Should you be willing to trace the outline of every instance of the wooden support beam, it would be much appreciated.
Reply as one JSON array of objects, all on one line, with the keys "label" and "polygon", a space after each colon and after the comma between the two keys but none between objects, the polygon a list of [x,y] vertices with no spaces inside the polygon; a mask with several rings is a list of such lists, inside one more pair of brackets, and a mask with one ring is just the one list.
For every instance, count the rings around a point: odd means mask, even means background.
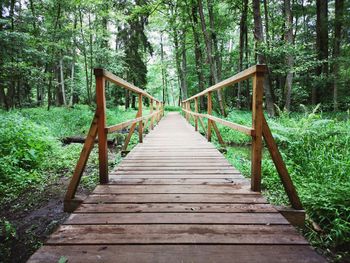
[{"label": "wooden support beam", "polygon": [[225,145],[225,144],[224,140],[223,140],[219,130],[217,127],[216,123],[213,121],[212,124],[213,127],[219,142],[221,145]]},{"label": "wooden support beam", "polygon": [[[143,121],[141,121],[143,120],[139,121],[138,131],[139,135],[139,143],[142,143],[143,141]],[[142,94],[138,94],[138,108],[139,116],[142,117]]]},{"label": "wooden support beam", "polygon": [[[195,131],[198,131],[198,116],[195,116]],[[198,98],[195,98],[195,112],[198,113]]]},{"label": "wooden support beam", "polygon": [[107,134],[105,130],[106,126],[106,111],[105,88],[105,80],[103,76],[96,75],[96,94],[97,108],[96,112],[98,120],[98,138],[99,160],[99,175],[101,184],[107,184],[109,180],[108,179],[108,163],[107,140]]},{"label": "wooden support beam", "polygon": [[273,137],[270,129],[266,120],[263,115],[263,123],[262,130],[264,138],[272,159],[278,172],[279,176],[281,180],[290,202],[293,208],[299,210],[303,210],[302,204],[292,181],[285,164],[280,153],[277,145]]},{"label": "wooden support beam", "polygon": [[[150,114],[153,114],[153,99],[150,99]],[[154,126],[154,118],[152,115],[150,125],[151,130],[153,130]]]},{"label": "wooden support beam", "polygon": [[292,208],[280,206],[275,206],[276,209],[294,226],[300,227],[304,227],[305,221],[305,210],[294,209]]},{"label": "wooden support beam", "polygon": [[[210,115],[212,114],[212,101],[211,92],[208,92],[208,96],[207,109],[207,114]],[[211,139],[211,122],[212,122],[209,118],[208,120],[207,135],[207,139],[210,143]]]},{"label": "wooden support beam", "polygon": [[81,179],[83,173],[90,154],[93,148],[95,141],[96,136],[97,138],[97,130],[98,120],[96,112],[93,119],[93,120],[90,126],[90,128],[82,149],[80,155],[79,159],[77,163],[72,177],[68,186],[68,188],[64,199],[68,202],[69,201],[73,199],[74,199],[77,188]]},{"label": "wooden support beam", "polygon": [[201,117],[199,117],[199,120],[201,125],[206,137],[207,137],[207,134],[205,126],[203,121]]},{"label": "wooden support beam", "polygon": [[252,106],[252,127],[255,131],[255,136],[252,137],[252,145],[251,168],[251,187],[252,191],[261,192],[261,172],[262,150],[262,134],[263,112],[263,88],[264,74],[259,72],[254,75],[253,80],[253,92],[252,99],[253,97]]},{"label": "wooden support beam", "polygon": [[[136,124],[137,123],[133,123],[131,127],[130,128],[129,132],[125,140],[123,147],[123,151],[127,151],[127,148],[130,141],[131,137],[133,134],[135,130]],[[139,111],[138,111],[135,118],[138,119],[136,118],[140,117],[139,115]]]}]

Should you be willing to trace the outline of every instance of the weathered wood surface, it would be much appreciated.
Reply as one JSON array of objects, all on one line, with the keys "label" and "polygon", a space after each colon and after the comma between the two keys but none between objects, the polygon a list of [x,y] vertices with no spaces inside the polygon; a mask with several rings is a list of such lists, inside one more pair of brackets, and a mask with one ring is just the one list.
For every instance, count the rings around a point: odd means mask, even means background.
[{"label": "weathered wood surface", "polygon": [[57,262],[63,256],[70,262],[250,262],[326,262],[309,245],[307,241],[288,222],[261,194],[250,190],[250,182],[226,161],[224,157],[178,114],[173,113],[164,118],[154,130],[144,138],[144,142],[136,146],[114,171],[109,174],[110,184],[97,186],[93,192],[50,237],[45,246],[41,248],[30,258],[29,262]]}]

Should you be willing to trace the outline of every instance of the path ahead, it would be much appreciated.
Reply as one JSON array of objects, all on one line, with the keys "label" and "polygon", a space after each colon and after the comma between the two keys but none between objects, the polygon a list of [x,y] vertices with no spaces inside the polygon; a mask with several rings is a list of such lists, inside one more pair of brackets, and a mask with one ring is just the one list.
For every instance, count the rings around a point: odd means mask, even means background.
[{"label": "path ahead", "polygon": [[170,113],[159,124],[121,163],[110,175],[110,184],[97,186],[93,192],[83,203],[49,239],[46,244],[31,257],[30,262],[57,262],[62,256],[70,262],[199,262],[325,262],[324,259],[315,253],[304,238],[261,195],[250,191],[250,183],[234,168],[226,160],[218,151],[199,134],[177,113]]}]

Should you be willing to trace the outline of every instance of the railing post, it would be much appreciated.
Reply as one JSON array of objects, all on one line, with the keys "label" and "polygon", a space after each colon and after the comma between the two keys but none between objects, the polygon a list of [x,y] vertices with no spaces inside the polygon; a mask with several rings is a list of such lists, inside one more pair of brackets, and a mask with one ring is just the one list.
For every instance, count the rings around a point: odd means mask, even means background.
[{"label": "railing post", "polygon": [[[153,99],[150,99],[150,114],[153,114]],[[150,122],[151,122],[150,125],[152,131],[154,127],[154,116],[152,116]]]},{"label": "railing post", "polygon": [[[198,131],[198,117],[196,114],[195,119],[195,131]],[[196,97],[195,100],[195,112],[198,113],[198,97]]]},{"label": "railing post", "polygon": [[157,110],[156,118],[157,124],[159,121],[159,103],[157,100],[156,105],[156,112]]},{"label": "railing post", "polygon": [[[212,114],[212,101],[211,92],[208,92],[208,96],[207,109],[207,114],[210,115]],[[211,121],[212,120],[208,119],[208,126],[207,135],[207,139],[210,143],[211,139]]]},{"label": "railing post", "polygon": [[[140,122],[139,120],[139,125],[138,129],[139,133],[139,143],[142,143],[143,141],[143,120],[141,120]],[[138,107],[139,117],[142,117],[142,94],[138,94]]]},{"label": "railing post", "polygon": [[96,113],[97,111],[98,125],[98,138],[99,170],[100,184],[107,184],[109,180],[108,175],[108,164],[107,141],[107,134],[105,130],[106,126],[106,112],[105,89],[105,81],[102,70],[95,70],[96,84],[96,96],[97,108]]},{"label": "railing post", "polygon": [[262,150],[262,135],[263,113],[263,91],[264,73],[260,72],[256,72],[253,78],[252,108],[252,127],[255,132],[255,136],[252,137],[251,165],[251,187],[252,191],[257,191],[257,192],[261,191],[261,172]]}]

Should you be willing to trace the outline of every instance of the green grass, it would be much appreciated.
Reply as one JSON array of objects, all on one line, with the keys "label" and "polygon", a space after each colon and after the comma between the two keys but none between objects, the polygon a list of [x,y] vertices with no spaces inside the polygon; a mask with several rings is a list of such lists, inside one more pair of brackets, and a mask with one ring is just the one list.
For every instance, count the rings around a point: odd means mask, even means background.
[{"label": "green grass", "polygon": [[[69,177],[72,173],[79,156],[82,145],[80,144],[62,145],[60,139],[69,136],[85,136],[87,133],[94,115],[94,109],[84,105],[77,105],[73,108],[52,108],[49,112],[44,108],[31,108],[19,110],[15,110],[8,112],[0,111],[0,116],[2,120],[0,124],[0,205],[10,202],[29,189],[43,189],[57,177],[65,176]],[[131,109],[127,110],[119,108],[107,109],[107,125],[116,124],[135,117],[136,111]],[[89,160],[88,166],[93,167],[97,167],[97,150],[94,149]],[[96,180],[97,176],[88,176],[90,178],[83,178],[82,185],[87,187],[93,184],[92,177]],[[137,143],[133,135],[131,146]],[[96,175],[96,170],[91,168],[91,173]],[[143,114],[148,114],[147,110]],[[114,134],[111,136],[118,136]]]},{"label": "green grass", "polygon": [[[348,113],[338,114],[317,114],[316,110],[292,115],[282,113],[279,118],[269,118],[268,123],[278,144],[285,162],[304,206],[310,219],[321,227],[321,232],[314,231],[310,223],[306,225],[304,232],[306,236],[314,245],[322,248],[326,251],[330,249],[335,250],[348,250],[350,243],[350,200],[349,196],[350,190],[350,122]],[[250,138],[218,124],[221,133],[225,141],[232,145],[244,145],[248,147],[228,147],[226,156],[230,162],[246,176],[250,177]],[[264,149],[262,169],[263,174],[262,185],[264,193],[273,204],[284,205],[289,203],[276,170],[268,152]],[[232,110],[226,119],[240,124],[251,126],[251,112]]]}]

